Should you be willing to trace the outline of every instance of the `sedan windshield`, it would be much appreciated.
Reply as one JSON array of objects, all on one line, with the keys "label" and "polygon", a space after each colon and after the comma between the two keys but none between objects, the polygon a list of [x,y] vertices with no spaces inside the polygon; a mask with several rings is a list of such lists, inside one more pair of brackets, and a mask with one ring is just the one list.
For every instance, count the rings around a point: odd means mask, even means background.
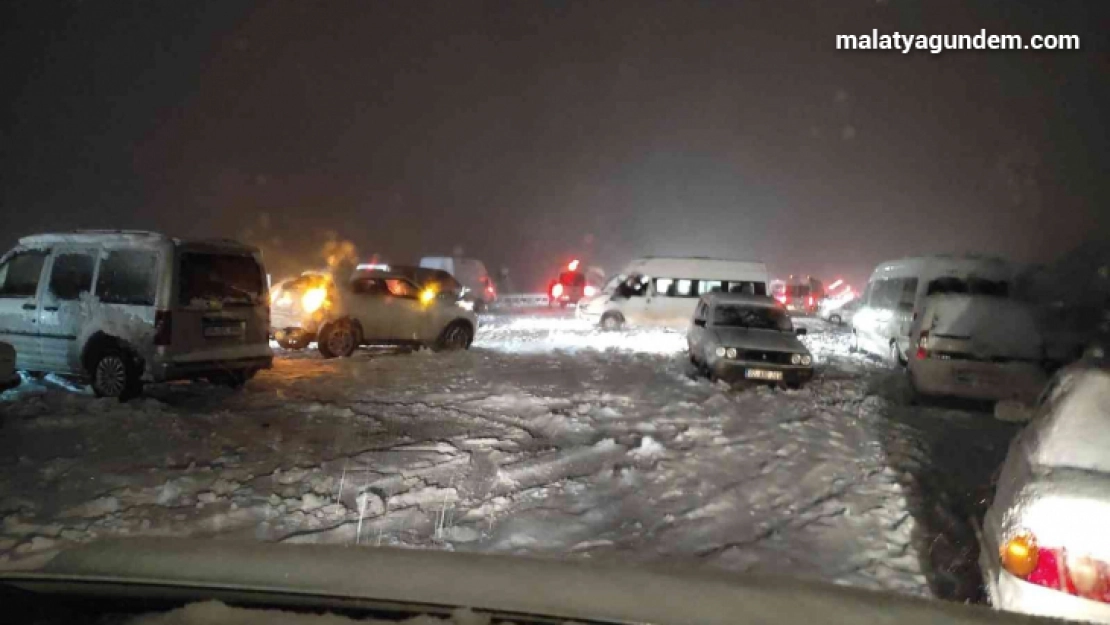
[{"label": "sedan windshield", "polygon": [[786,312],[777,308],[736,304],[726,304],[715,307],[713,315],[713,322],[715,326],[788,331],[792,329],[792,324]]}]

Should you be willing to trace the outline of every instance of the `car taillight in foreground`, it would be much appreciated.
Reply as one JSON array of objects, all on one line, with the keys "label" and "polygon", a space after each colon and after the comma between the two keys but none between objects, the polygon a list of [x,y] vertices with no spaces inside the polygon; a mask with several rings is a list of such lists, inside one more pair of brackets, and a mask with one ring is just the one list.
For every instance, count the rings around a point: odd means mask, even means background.
[{"label": "car taillight in foreground", "polygon": [[1000,548],[1000,557],[1002,565],[1009,573],[1030,583],[1099,602],[1110,603],[1110,564],[1088,557],[1068,553],[1066,549],[1041,547],[1030,532],[1015,535]]},{"label": "car taillight in foreground", "polygon": [[154,346],[165,346],[170,345],[172,336],[172,315],[171,311],[165,310],[157,310],[155,313],[155,328],[153,342]]},{"label": "car taillight in foreground", "polygon": [[561,297],[564,291],[563,285],[560,283],[556,283],[552,288],[551,293],[552,297],[556,298]]}]

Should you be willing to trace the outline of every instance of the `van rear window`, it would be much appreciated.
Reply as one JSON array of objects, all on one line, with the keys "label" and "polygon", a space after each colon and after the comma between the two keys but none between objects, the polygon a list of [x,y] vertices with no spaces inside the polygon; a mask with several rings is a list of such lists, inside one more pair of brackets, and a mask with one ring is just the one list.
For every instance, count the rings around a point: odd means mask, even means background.
[{"label": "van rear window", "polygon": [[154,304],[156,279],[157,254],[151,251],[131,250],[111,250],[102,257],[96,287],[96,295],[102,303],[150,306]]},{"label": "van rear window", "polygon": [[262,299],[264,286],[261,268],[252,255],[244,255],[194,253],[184,253],[181,258],[179,272],[179,305],[187,306],[197,301],[218,301],[225,304],[253,305]]},{"label": "van rear window", "polygon": [[944,277],[930,281],[927,287],[927,295],[944,294],[959,294],[980,295],[998,297],[1009,297],[1009,284],[1005,281],[998,281],[972,277],[967,278],[951,277]]}]

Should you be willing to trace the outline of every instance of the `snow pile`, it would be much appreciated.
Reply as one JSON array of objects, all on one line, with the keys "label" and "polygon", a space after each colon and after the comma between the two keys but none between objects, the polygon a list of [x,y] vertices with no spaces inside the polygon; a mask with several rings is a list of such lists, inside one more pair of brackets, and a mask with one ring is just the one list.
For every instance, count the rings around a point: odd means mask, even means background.
[{"label": "snow pile", "polygon": [[474,346],[509,353],[542,353],[561,352],[574,353],[587,350],[598,351],[615,350],[654,354],[669,354],[686,350],[685,333],[660,329],[639,328],[611,332],[603,331],[595,325],[582,320],[538,316],[516,318],[500,323],[480,328]]}]

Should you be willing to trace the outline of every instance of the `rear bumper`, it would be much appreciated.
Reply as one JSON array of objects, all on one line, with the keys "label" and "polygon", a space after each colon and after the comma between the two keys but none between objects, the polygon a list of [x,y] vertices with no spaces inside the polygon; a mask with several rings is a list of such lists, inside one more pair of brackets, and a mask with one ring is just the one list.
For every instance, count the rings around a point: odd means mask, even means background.
[{"label": "rear bumper", "polygon": [[1037,364],[1022,362],[992,363],[963,360],[947,360],[934,358],[922,359],[911,358],[908,365],[912,382],[916,391],[925,395],[947,396],[994,401],[1012,399],[1028,403],[1036,401],[1047,380],[1046,372]]},{"label": "rear bumper", "polygon": [[272,368],[273,353],[267,344],[261,344],[171,356],[156,355],[147,372],[148,377],[156,382],[204,377],[208,375],[233,371],[267,369]]},{"label": "rear bumper", "polygon": [[[784,383],[793,385],[805,383],[812,379],[814,372],[812,366],[770,364],[762,362],[735,361],[724,359],[717,359],[710,367],[713,374],[718,378],[727,382],[760,382],[772,384]],[[779,381],[766,380],[745,377],[747,369],[755,369],[767,371],[777,371],[782,373],[783,379]]]}]

